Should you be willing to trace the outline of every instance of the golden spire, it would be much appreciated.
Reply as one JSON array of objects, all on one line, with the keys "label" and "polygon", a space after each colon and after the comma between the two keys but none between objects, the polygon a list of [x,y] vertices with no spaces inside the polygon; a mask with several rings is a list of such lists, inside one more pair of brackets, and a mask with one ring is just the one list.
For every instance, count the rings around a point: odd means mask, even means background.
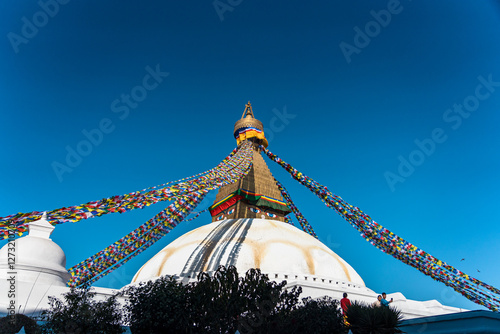
[{"label": "golden spire", "polygon": [[273,177],[260,152],[260,145],[267,147],[267,141],[264,135],[264,131],[262,123],[254,117],[252,108],[250,102],[248,102],[242,115],[241,119],[236,122],[234,129],[234,135],[239,146],[241,142],[248,140],[254,142],[252,161],[252,167],[247,175],[234,183],[224,186],[220,188],[213,205],[209,208],[212,216],[212,221],[225,219],[248,218],[263,218],[272,220],[285,221],[284,216],[290,212],[290,210],[284,201]]},{"label": "golden spire", "polygon": [[249,100],[245,107],[245,109],[241,118],[250,117],[254,118],[254,117],[251,104]]},{"label": "golden spire", "polygon": [[245,107],[245,109],[240,120],[238,120],[235,124],[233,133],[238,145],[243,141],[252,138],[256,138],[252,141],[256,141],[258,144],[262,144],[265,147],[269,146],[267,140],[265,137],[264,132],[264,128],[262,122],[258,120],[254,117],[252,108],[250,102],[248,102]]}]

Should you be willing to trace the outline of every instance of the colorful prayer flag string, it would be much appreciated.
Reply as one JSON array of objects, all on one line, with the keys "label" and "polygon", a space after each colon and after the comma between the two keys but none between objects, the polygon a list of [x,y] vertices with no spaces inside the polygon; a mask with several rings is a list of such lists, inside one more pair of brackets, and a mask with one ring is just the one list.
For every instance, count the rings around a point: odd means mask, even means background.
[{"label": "colorful prayer flag string", "polygon": [[300,211],[298,209],[292,200],[288,192],[280,182],[276,180],[276,183],[283,197],[287,203],[288,206],[292,211],[296,217],[303,231],[318,239],[318,238],[312,227],[304,217]]},{"label": "colorful prayer flag string", "polygon": [[293,226],[294,226],[293,222],[290,216],[288,215],[283,218],[285,218],[285,222]]},{"label": "colorful prayer flag string", "polygon": [[207,209],[209,208],[205,209],[201,211],[196,213],[195,216],[192,217],[188,219],[185,219],[182,221],[187,222],[192,221],[198,218],[201,214],[210,211]]}]

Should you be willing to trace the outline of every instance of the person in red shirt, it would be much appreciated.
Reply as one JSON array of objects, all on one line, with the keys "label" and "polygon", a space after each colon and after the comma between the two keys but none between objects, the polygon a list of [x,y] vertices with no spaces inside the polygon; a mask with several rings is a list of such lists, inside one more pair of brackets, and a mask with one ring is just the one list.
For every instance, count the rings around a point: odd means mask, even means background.
[{"label": "person in red shirt", "polygon": [[344,316],[347,309],[351,304],[350,300],[347,298],[348,294],[347,293],[343,293],[343,297],[340,302],[340,303],[342,310]]}]

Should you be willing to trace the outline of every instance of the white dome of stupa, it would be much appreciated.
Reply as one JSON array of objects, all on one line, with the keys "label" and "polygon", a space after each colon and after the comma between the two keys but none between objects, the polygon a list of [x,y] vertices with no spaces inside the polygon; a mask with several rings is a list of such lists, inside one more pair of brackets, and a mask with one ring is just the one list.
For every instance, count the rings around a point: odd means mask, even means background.
[{"label": "white dome of stupa", "polygon": [[234,265],[240,275],[244,275],[246,271],[252,268],[259,268],[264,273],[269,274],[271,278],[278,277],[293,279],[321,278],[353,283],[359,287],[365,287],[363,280],[349,264],[317,239],[289,224],[280,221],[263,219],[240,218],[217,221],[198,228],[179,237],[150,259],[134,276],[132,283],[150,280],[166,275],[174,275],[184,279],[194,279],[199,272],[211,272],[216,270],[219,265]]}]

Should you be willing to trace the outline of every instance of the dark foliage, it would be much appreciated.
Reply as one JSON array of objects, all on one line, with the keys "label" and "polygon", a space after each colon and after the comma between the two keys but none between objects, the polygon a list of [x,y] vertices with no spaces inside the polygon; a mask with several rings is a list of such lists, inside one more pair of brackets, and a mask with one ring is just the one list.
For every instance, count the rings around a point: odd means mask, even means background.
[{"label": "dark foliage", "polygon": [[240,279],[236,270],[234,267],[221,267],[211,276],[206,273],[201,273],[198,277],[198,282],[189,286],[189,308],[196,317],[192,321],[195,333],[235,333],[237,326],[238,318],[241,313],[246,307],[247,301],[242,294],[241,287],[243,280]]},{"label": "dark foliage", "polygon": [[49,310],[43,312],[42,317],[45,322],[42,328],[42,333],[70,333],[74,334],[81,333],[93,333],[110,334],[121,333],[124,331],[121,326],[122,317],[119,305],[115,296],[110,297],[103,301],[97,301],[92,298],[96,295],[87,289],[71,289],[68,293],[64,294],[64,301],[53,297],[49,297],[49,302],[50,306]]},{"label": "dark foliage", "polygon": [[277,330],[281,327],[281,323],[295,308],[302,289],[295,287],[289,290],[285,290],[286,281],[279,283],[269,280],[268,276],[261,273],[259,269],[250,269],[246,274],[241,286],[241,293],[246,302],[246,306],[239,318],[238,324],[238,328],[241,333],[277,333]]},{"label": "dark foliage", "polygon": [[133,333],[188,333],[192,316],[187,304],[189,287],[178,282],[174,279],[170,277],[162,277],[154,281],[149,281],[130,288],[125,292],[128,296],[128,301],[126,307],[130,328]]},{"label": "dark foliage", "polygon": [[394,308],[390,307],[368,305],[361,303],[353,302],[346,312],[346,317],[353,334],[382,334],[403,333],[398,327],[400,324],[402,319],[402,315],[400,311]]},{"label": "dark foliage", "polygon": [[161,278],[129,288],[126,292],[129,298],[126,308],[129,314],[128,318],[132,333],[233,333],[238,329],[243,333],[267,333],[278,327],[277,323],[282,315],[292,310],[297,303],[301,289],[284,290],[285,283],[276,283],[256,269],[249,270],[244,278],[239,277],[236,268],[232,266],[227,268],[222,266],[212,275],[201,273],[198,277],[198,281],[187,285],[180,284],[173,278]]},{"label": "dark foliage", "polygon": [[340,310],[339,302],[329,297],[326,296],[318,299],[304,298],[301,304],[290,313],[281,323],[280,333],[302,333],[306,334],[311,333],[319,333],[346,333],[347,331],[344,325],[344,319]]},{"label": "dark foliage", "polygon": [[22,314],[15,314],[13,319],[9,316],[4,317],[0,319],[0,333],[11,334],[17,333],[24,327],[25,333],[30,334],[37,334],[41,333],[41,330],[34,319]]},{"label": "dark foliage", "polygon": [[[163,277],[128,288],[125,292],[128,298],[125,310],[132,333],[235,333],[237,329],[241,334],[256,333],[288,334],[301,333],[346,333],[350,328],[354,334],[403,333],[398,329],[401,319],[401,313],[395,309],[382,307],[374,307],[354,302],[345,313],[350,326],[346,326],[337,300],[327,297],[317,299],[305,298],[299,303],[300,288],[285,289],[286,282],[276,283],[256,269],[249,270],[244,277],[239,277],[236,268],[232,266],[227,268],[221,266],[214,274],[201,273],[195,283],[183,284],[172,277]],[[51,298],[51,309],[46,315],[45,333],[121,333],[120,314],[117,310],[116,296],[104,302],[96,302],[92,300],[92,294],[86,290],[72,290],[65,297],[65,302]]]}]

